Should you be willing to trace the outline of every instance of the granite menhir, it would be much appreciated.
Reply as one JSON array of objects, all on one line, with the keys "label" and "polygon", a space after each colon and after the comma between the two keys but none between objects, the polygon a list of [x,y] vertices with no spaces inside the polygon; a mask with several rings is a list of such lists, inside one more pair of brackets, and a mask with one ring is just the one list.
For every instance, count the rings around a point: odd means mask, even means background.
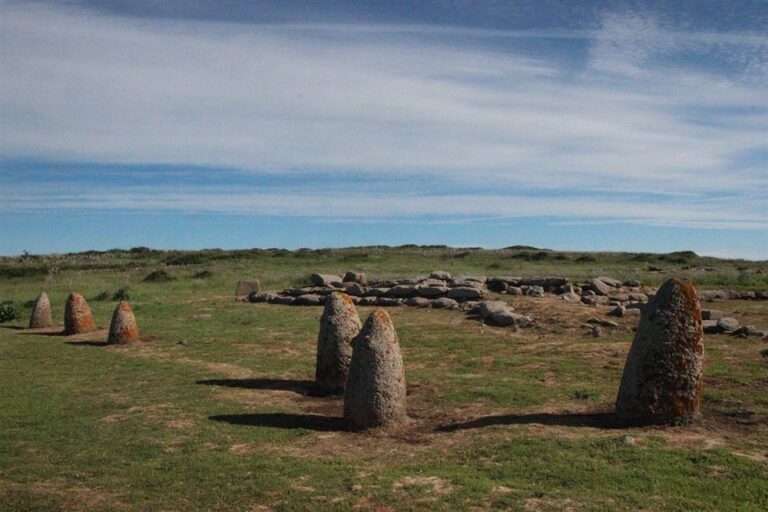
[{"label": "granite menhir", "polygon": [[90,307],[82,295],[75,293],[71,293],[68,298],[65,307],[65,313],[64,318],[65,328],[64,333],[67,335],[78,334],[88,332],[96,329],[96,327]]},{"label": "granite menhir", "polygon": [[644,308],[625,366],[616,404],[617,413],[624,422],[634,424],[663,424],[686,425],[698,417],[702,386],[703,351],[703,334],[700,305],[696,291],[691,282],[674,276],[665,282],[659,289],[656,295]]},{"label": "granite menhir", "polygon": [[139,340],[139,333],[134,314],[129,304],[125,301],[120,301],[113,314],[107,341],[110,344],[125,344],[137,341]]},{"label": "granite menhir", "polygon": [[29,324],[29,328],[39,328],[48,327],[52,324],[51,315],[51,311],[49,299],[45,292],[41,292],[35,301],[32,311]]},{"label": "granite menhir", "polygon": [[361,329],[361,323],[355,306],[347,293],[333,292],[326,300],[323,313],[320,320],[320,329],[318,337],[315,382],[317,391],[322,394],[334,394],[343,392],[345,387],[352,353],[352,341],[359,333]]}]

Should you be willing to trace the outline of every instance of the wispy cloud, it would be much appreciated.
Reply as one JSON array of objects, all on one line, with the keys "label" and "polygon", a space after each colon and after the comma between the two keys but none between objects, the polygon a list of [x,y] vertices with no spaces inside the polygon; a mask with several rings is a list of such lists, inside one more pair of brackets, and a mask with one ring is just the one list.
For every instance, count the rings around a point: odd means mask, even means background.
[{"label": "wispy cloud", "polygon": [[[765,228],[768,182],[765,158],[768,145],[767,37],[763,35],[670,31],[651,16],[606,13],[598,30],[534,32],[382,25],[257,25],[129,19],[48,5],[2,5],[2,93],[0,97],[0,154],[15,158],[32,157],[63,161],[181,164],[275,173],[352,172],[367,176],[430,177],[451,191],[435,195],[378,197],[374,190],[339,202],[323,194],[307,197],[289,189],[275,196],[201,191],[176,194],[168,187],[121,195],[90,185],[86,197],[69,197],[60,189],[27,195],[19,186],[0,203],[6,210],[53,207],[201,208],[205,210],[363,217],[417,215],[519,216],[546,215],[672,225]],[[568,49],[571,66],[562,66],[563,57],[530,52],[522,42],[534,37],[583,42]],[[622,194],[688,195],[688,200],[642,201],[590,197],[596,192]],[[480,183],[502,195],[461,192]],[[563,199],[555,195],[564,191],[580,196]],[[744,197],[736,204],[717,197]]]}]

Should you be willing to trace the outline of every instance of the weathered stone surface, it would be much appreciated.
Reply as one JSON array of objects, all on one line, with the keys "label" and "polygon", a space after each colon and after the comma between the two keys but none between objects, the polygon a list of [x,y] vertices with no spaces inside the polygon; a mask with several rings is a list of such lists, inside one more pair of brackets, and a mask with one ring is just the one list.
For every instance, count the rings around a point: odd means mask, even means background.
[{"label": "weathered stone surface", "polygon": [[718,320],[723,318],[723,312],[719,310],[709,309],[702,309],[702,320]]},{"label": "weathered stone surface", "polygon": [[577,303],[581,301],[581,296],[574,292],[565,292],[567,293],[562,293],[559,297],[564,301]]},{"label": "weathered stone surface", "polygon": [[350,282],[357,283],[361,285],[367,285],[367,275],[363,272],[359,272],[347,271],[343,277],[343,282]]},{"label": "weathered stone surface", "polygon": [[607,313],[608,316],[623,317],[624,317],[626,310],[624,306],[622,305],[618,305],[612,310]]},{"label": "weathered stone surface", "polygon": [[249,280],[242,280],[238,281],[236,289],[236,297],[248,296],[252,293],[258,293],[260,290],[260,284],[259,280],[255,279],[251,279]]},{"label": "weathered stone surface", "polygon": [[361,297],[366,291],[365,287],[359,283],[355,282],[344,282],[344,288],[347,294],[351,296]]},{"label": "weathered stone surface", "polygon": [[606,284],[601,280],[596,278],[592,278],[594,279],[589,280],[588,285],[589,289],[593,290],[598,295],[606,296],[612,292],[612,287]]},{"label": "weathered stone surface", "polygon": [[527,325],[530,323],[530,319],[524,315],[514,313],[508,305],[500,301],[484,301],[479,303],[478,312],[483,322],[489,325],[500,326],[508,326]]},{"label": "weathered stone surface", "polygon": [[628,296],[628,300],[636,302],[643,302],[643,303],[648,301],[648,295],[647,295],[643,293],[629,293]]},{"label": "weathered stone surface", "polygon": [[306,295],[301,295],[295,298],[292,305],[301,306],[317,306],[322,304],[324,300],[323,296],[315,294],[304,294]]},{"label": "weathered stone surface", "polygon": [[320,327],[317,344],[315,383],[318,391],[329,394],[342,392],[345,387],[350,362],[352,355],[352,341],[359,333],[362,326],[356,309],[350,297],[346,293],[336,292],[328,296],[320,322]]},{"label": "weathered stone surface", "polygon": [[340,275],[321,274],[315,273],[310,276],[310,284],[313,286],[341,286],[343,281]]},{"label": "weathered stone surface", "polygon": [[91,310],[85,299],[79,293],[71,293],[68,298],[65,307],[65,312],[64,321],[65,327],[64,332],[68,335],[83,333],[96,329],[96,327]]},{"label": "weathered stone surface", "polygon": [[628,294],[620,293],[612,293],[608,296],[610,300],[616,302],[627,302],[630,300]]},{"label": "weathered stone surface", "polygon": [[125,301],[120,301],[113,313],[107,341],[108,344],[126,344],[139,341],[139,333],[134,314],[129,304]]},{"label": "weathered stone surface", "polygon": [[524,292],[523,292],[522,288],[515,286],[511,286],[511,284],[507,290],[507,295],[519,296],[523,295]]},{"label": "weathered stone surface", "polygon": [[431,304],[431,300],[421,297],[412,297],[406,301],[406,306],[426,308]]},{"label": "weathered stone surface", "polygon": [[487,281],[486,285],[489,291],[500,293],[506,293],[509,288],[509,284],[507,281],[500,278],[492,278]]},{"label": "weathered stone surface", "polygon": [[624,282],[623,285],[630,288],[637,288],[642,286],[641,282],[635,279],[631,279]]},{"label": "weathered stone surface", "polygon": [[30,318],[29,328],[38,328],[47,327],[52,324],[50,303],[47,295],[45,292],[41,292],[35,301]]},{"label": "weathered stone surface", "polygon": [[595,279],[597,279],[601,281],[607,285],[612,287],[615,288],[619,288],[622,286],[622,282],[620,280],[612,278],[605,276],[600,276]]},{"label": "weathered stone surface", "polygon": [[419,286],[416,290],[416,294],[422,297],[428,298],[432,298],[439,297],[445,295],[448,291],[450,289],[445,286]]},{"label": "weathered stone surface", "polygon": [[363,296],[368,297],[380,297],[385,295],[389,290],[389,288],[386,288],[376,287],[374,288],[370,288],[365,291],[363,295]]},{"label": "weathered stone surface", "polygon": [[408,284],[406,285],[398,285],[388,290],[385,294],[386,297],[404,298],[408,298],[416,295],[417,286]]},{"label": "weathered stone surface", "polygon": [[706,334],[717,334],[723,332],[723,330],[718,324],[718,320],[703,320],[702,323],[703,332]]},{"label": "weathered stone surface", "polygon": [[483,291],[480,289],[472,287],[458,287],[456,288],[452,288],[447,291],[446,297],[452,299],[460,301],[469,300],[476,300],[481,299],[484,295]]},{"label": "weathered stone surface", "polygon": [[256,293],[252,293],[248,295],[248,301],[252,303],[269,302],[271,298],[277,295],[275,292],[258,292]]},{"label": "weathered stone surface", "polygon": [[364,306],[375,306],[378,299],[378,297],[370,296],[365,296],[360,298],[359,305]]},{"label": "weathered stone surface", "polygon": [[626,362],[616,404],[617,412],[627,421],[640,423],[685,424],[695,419],[698,415],[701,393],[704,351],[700,304],[694,286],[688,281],[675,277],[666,281],[645,308]]},{"label": "weathered stone surface", "polygon": [[457,301],[450,298],[445,297],[441,297],[432,301],[431,307],[434,309],[457,309],[459,305]]},{"label": "weathered stone surface", "polygon": [[376,306],[389,307],[393,307],[402,306],[405,300],[400,298],[384,297],[378,297],[376,301]]},{"label": "weathered stone surface", "polygon": [[292,305],[296,299],[292,296],[280,295],[274,295],[268,299],[269,304],[288,305]]},{"label": "weathered stone surface", "polygon": [[446,281],[437,279],[427,278],[426,279],[422,279],[418,281],[419,287],[436,286],[446,286]]},{"label": "weathered stone surface", "polygon": [[353,352],[350,364],[344,403],[344,417],[353,427],[366,428],[395,425],[406,421],[406,385],[402,357],[395,328],[387,312],[382,309],[376,309],[368,318],[361,332],[353,341]]},{"label": "weathered stone surface", "polygon": [[541,286],[527,286],[524,290],[526,296],[535,297],[543,297],[545,294],[545,289]]},{"label": "weathered stone surface", "polygon": [[429,276],[429,278],[433,279],[437,279],[445,281],[450,280],[452,276],[449,272],[445,271],[433,271]]},{"label": "weathered stone surface", "polygon": [[736,331],[739,327],[739,322],[735,318],[725,317],[717,320],[717,325],[725,332],[732,332]]}]

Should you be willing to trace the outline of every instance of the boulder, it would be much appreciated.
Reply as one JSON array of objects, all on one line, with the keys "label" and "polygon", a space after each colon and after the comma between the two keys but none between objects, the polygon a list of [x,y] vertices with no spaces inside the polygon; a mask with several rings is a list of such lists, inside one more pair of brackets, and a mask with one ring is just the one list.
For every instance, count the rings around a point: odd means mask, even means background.
[{"label": "boulder", "polygon": [[365,291],[363,295],[363,296],[370,297],[380,297],[385,295],[389,290],[389,288],[375,287],[374,288],[370,288]]},{"label": "boulder", "polygon": [[332,394],[344,391],[350,362],[352,355],[352,341],[359,333],[362,326],[356,309],[351,299],[346,293],[334,292],[327,298],[321,320],[317,344],[315,379],[316,390],[324,394]]},{"label": "boulder", "polygon": [[735,318],[725,317],[717,320],[717,325],[721,328],[723,332],[736,332],[739,328],[739,322]]},{"label": "boulder", "polygon": [[562,294],[558,296],[564,301],[577,303],[581,301],[581,296],[574,292],[567,292]]},{"label": "boulder", "polygon": [[405,303],[407,306],[424,308],[429,306],[431,304],[431,300],[421,297],[413,297],[409,299]]},{"label": "boulder", "polygon": [[96,329],[96,327],[90,307],[82,295],[75,293],[71,293],[68,298],[65,307],[65,311],[64,322],[65,326],[64,333],[68,335],[77,334],[88,332]]},{"label": "boulder", "polygon": [[367,291],[360,283],[354,282],[343,282],[345,292],[351,296],[361,297]]},{"label": "boulder", "polygon": [[382,297],[378,297],[376,301],[376,306],[389,307],[393,307],[402,306],[405,300],[400,298]]},{"label": "boulder", "polygon": [[139,341],[139,333],[135,317],[129,304],[125,301],[120,301],[113,313],[107,341],[108,344],[126,344]]},{"label": "boulder", "polygon": [[320,295],[316,294],[307,294],[296,297],[292,304],[298,306],[317,306],[321,305],[324,301],[324,297]]},{"label": "boulder", "polygon": [[367,285],[367,275],[363,272],[357,272],[347,271],[343,277],[343,282],[348,283],[348,282],[355,283],[362,285]]},{"label": "boulder", "polygon": [[509,288],[509,283],[505,279],[501,278],[491,278],[485,283],[489,291],[499,293],[506,293]]},{"label": "boulder", "polygon": [[416,290],[416,294],[422,297],[428,298],[432,298],[439,297],[445,295],[448,291],[450,289],[445,286],[420,286]]},{"label": "boulder", "polygon": [[459,301],[472,300],[477,300],[481,299],[484,295],[483,290],[473,287],[456,287],[448,290],[446,297],[452,299]]},{"label": "boulder", "polygon": [[35,301],[30,318],[29,324],[29,328],[39,328],[48,327],[52,324],[50,303],[47,295],[45,292],[41,292]]},{"label": "boulder", "polygon": [[616,403],[616,411],[626,422],[646,424],[687,424],[698,416],[701,394],[704,352],[700,304],[695,288],[689,281],[674,276],[662,285],[655,296],[646,306],[627,358]]},{"label": "boulder", "polygon": [[637,288],[642,286],[642,284],[639,280],[633,279],[631,279],[626,281],[622,284],[626,287],[631,288]]},{"label": "boulder", "polygon": [[459,305],[457,301],[450,298],[445,297],[441,297],[432,301],[431,307],[434,309],[457,309]]},{"label": "boulder", "polygon": [[275,297],[277,294],[274,292],[255,292],[257,293],[252,293],[248,295],[248,302],[254,303],[269,302],[271,298]]},{"label": "boulder", "polygon": [[358,304],[362,306],[375,306],[378,299],[378,297],[368,296],[363,296],[365,297],[361,297]]},{"label": "boulder", "polygon": [[619,288],[622,286],[622,282],[619,280],[612,278],[604,276],[600,276],[595,279],[597,279],[601,281],[607,285],[614,288]]},{"label": "boulder", "polygon": [[638,302],[642,302],[644,303],[648,301],[648,295],[647,295],[643,293],[629,293],[628,295],[628,299],[629,301]]},{"label": "boulder", "polygon": [[394,326],[388,313],[382,309],[376,309],[368,318],[362,330],[353,342],[353,350],[346,387],[344,403],[344,418],[355,428],[366,428],[396,425],[406,421],[406,384],[400,347]]},{"label": "boulder", "polygon": [[718,320],[703,320],[702,323],[703,332],[706,334],[717,334],[723,332],[723,330],[718,324]]},{"label": "boulder", "polygon": [[260,284],[259,280],[255,279],[248,280],[242,280],[238,281],[235,296],[240,297],[248,296],[252,293],[258,293],[260,290]]},{"label": "boulder", "polygon": [[623,305],[619,305],[607,313],[608,316],[623,317],[624,317],[626,310],[626,309]]},{"label": "boulder", "polygon": [[723,318],[723,314],[721,310],[707,309],[702,309],[702,320],[718,320]]},{"label": "boulder", "polygon": [[452,277],[450,273],[446,271],[433,271],[429,276],[430,279],[436,279],[446,281],[451,280]]},{"label": "boulder", "polygon": [[612,293],[612,286],[608,285],[598,278],[594,278],[588,281],[588,288],[594,291],[598,295],[606,296]]},{"label": "boulder", "polygon": [[341,286],[343,281],[342,277],[337,275],[323,274],[313,273],[310,277],[310,284],[313,286],[331,287],[332,286]]},{"label": "boulder", "polygon": [[479,303],[478,312],[483,322],[489,325],[500,326],[509,326],[526,325],[530,323],[530,319],[523,315],[514,313],[508,305],[500,301],[484,301]]},{"label": "boulder", "polygon": [[385,294],[386,297],[404,298],[408,298],[412,297],[416,295],[417,287],[411,284],[407,284],[405,285],[398,285],[388,290]]},{"label": "boulder", "polygon": [[507,294],[510,295],[516,296],[520,296],[524,294],[522,288],[515,286],[510,286],[507,290]]},{"label": "boulder", "polygon": [[528,286],[524,288],[526,296],[535,297],[543,297],[545,294],[545,289],[541,286]]}]

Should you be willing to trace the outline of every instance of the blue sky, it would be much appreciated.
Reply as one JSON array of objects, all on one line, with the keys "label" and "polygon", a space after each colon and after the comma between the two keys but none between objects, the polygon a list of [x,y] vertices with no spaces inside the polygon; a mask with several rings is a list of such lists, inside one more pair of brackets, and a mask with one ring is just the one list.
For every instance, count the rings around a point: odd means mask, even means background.
[{"label": "blue sky", "polygon": [[0,2],[0,254],[57,252],[143,245],[159,248],[319,247],[413,243],[495,247],[526,244],[558,249],[652,251],[692,250],[722,257],[768,258],[768,2],[574,2],[556,1],[486,2],[238,2],[7,2]]}]

